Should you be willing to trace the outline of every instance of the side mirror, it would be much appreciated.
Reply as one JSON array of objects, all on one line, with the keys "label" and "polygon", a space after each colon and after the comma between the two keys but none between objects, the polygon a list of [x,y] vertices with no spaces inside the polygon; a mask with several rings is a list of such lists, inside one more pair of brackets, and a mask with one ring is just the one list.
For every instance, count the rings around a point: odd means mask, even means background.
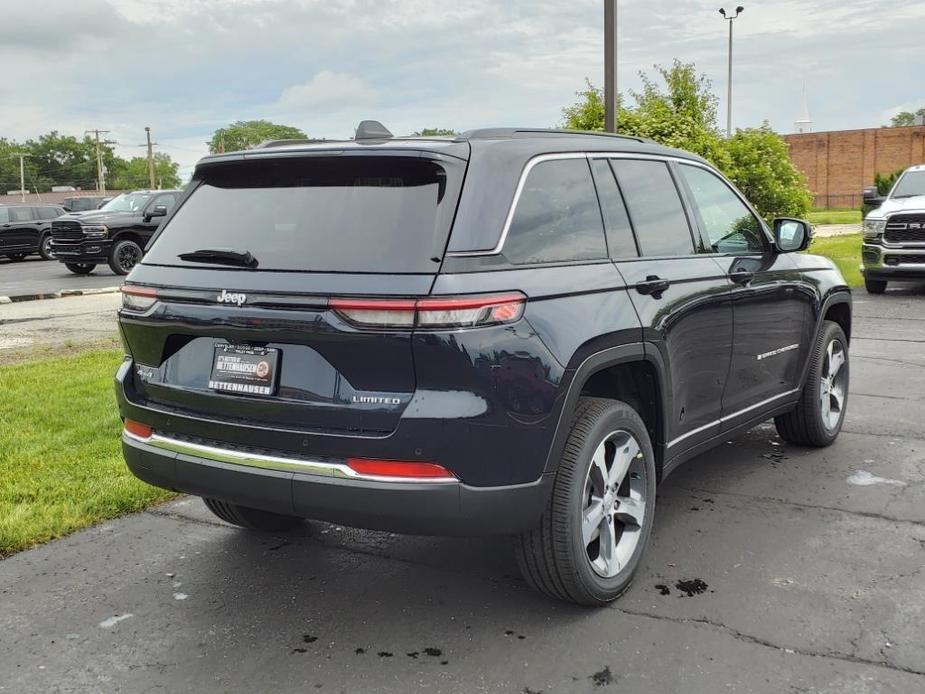
[{"label": "side mirror", "polygon": [[775,244],[778,250],[783,253],[802,251],[809,247],[812,237],[812,226],[807,222],[802,220],[789,218],[774,219],[774,234]]},{"label": "side mirror", "polygon": [[153,208],[147,211],[144,216],[146,221],[150,221],[153,217],[162,217],[167,215],[167,209],[166,205],[154,205]]},{"label": "side mirror", "polygon": [[874,187],[867,187],[863,189],[863,204],[874,207],[879,207],[884,202],[886,198],[880,195],[877,187],[873,186]]}]

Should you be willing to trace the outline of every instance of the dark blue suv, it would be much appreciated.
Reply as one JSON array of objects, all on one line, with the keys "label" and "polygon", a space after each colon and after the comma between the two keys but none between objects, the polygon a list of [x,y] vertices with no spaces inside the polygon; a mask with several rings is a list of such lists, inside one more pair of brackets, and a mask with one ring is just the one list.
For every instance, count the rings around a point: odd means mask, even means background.
[{"label": "dark blue suv", "polygon": [[251,151],[206,157],[124,286],[120,325],[127,356],[116,377],[126,462],[137,477],[159,486],[201,496],[219,518],[251,529],[280,531],[308,518],[414,534],[511,534],[527,582],[551,596],[588,605],[612,601],[629,585],[652,529],[657,483],[684,461],[773,416],[784,439],[811,447],[829,445],[839,432],[847,406],[851,299],[844,280],[831,261],[803,253],[812,229],[800,220],[780,219],[770,229],[735,188],[702,158],[643,140],[602,134],[510,129],[478,130],[451,138],[396,138],[365,122],[354,141],[274,143]]}]

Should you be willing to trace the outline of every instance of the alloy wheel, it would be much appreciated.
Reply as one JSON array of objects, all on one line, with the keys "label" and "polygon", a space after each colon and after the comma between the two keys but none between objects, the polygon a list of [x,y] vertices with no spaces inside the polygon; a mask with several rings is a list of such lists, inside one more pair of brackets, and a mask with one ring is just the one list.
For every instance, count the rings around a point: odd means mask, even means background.
[{"label": "alloy wheel", "polygon": [[613,578],[627,565],[639,542],[646,509],[647,485],[646,464],[638,442],[630,433],[621,430],[613,432],[604,438],[595,451],[585,480],[581,520],[582,541],[590,564],[595,573],[606,578]]},{"label": "alloy wheel", "polygon": [[125,243],[118,250],[117,260],[120,268],[127,272],[135,266],[141,258],[141,251],[139,247],[133,243]]},{"label": "alloy wheel", "polygon": [[822,420],[826,428],[831,431],[837,427],[844,410],[847,391],[847,370],[843,368],[847,360],[845,349],[840,340],[834,339],[829,344],[827,348],[820,381],[820,400]]}]

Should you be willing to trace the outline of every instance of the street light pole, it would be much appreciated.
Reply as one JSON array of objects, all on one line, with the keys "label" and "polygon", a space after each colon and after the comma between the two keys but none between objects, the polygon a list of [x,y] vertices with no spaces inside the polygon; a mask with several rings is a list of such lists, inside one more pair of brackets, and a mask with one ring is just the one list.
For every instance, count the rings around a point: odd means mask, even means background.
[{"label": "street light pole", "polygon": [[734,15],[727,14],[725,8],[720,8],[719,12],[728,23],[729,28],[728,47],[728,63],[727,86],[727,138],[731,138],[732,134],[732,67],[733,45],[733,22],[744,10],[744,6],[737,6]]},{"label": "street light pole", "polygon": [[618,121],[617,46],[617,0],[604,0],[604,30],[605,82],[604,89],[605,111],[605,131],[617,133]]}]

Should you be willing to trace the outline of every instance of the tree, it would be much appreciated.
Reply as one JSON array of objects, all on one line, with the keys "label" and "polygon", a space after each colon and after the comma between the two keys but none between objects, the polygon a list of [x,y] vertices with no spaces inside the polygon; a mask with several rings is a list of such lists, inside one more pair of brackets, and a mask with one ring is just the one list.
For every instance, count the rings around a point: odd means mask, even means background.
[{"label": "tree", "polygon": [[[110,186],[114,189],[127,189],[148,188],[150,184],[147,157],[135,157],[127,161],[122,160],[117,170],[110,178]],[[155,177],[156,185],[162,188],[179,188],[181,183],[178,173],[179,164],[173,161],[168,154],[161,152],[154,153]]]},{"label": "tree", "polygon": [[448,136],[454,136],[458,134],[456,131],[450,129],[438,128],[425,128],[420,131],[413,133],[413,136],[418,137]]},{"label": "tree", "polygon": [[[56,131],[52,131],[34,140],[27,140],[23,147],[30,153],[30,164],[34,165],[35,179],[29,183],[43,191],[54,185],[68,185],[84,189],[94,189],[98,178],[95,140],[86,135],[81,140],[73,136],[60,134]],[[104,166],[110,173],[118,166],[114,152],[109,145],[101,145]]]},{"label": "tree", "polygon": [[[801,216],[809,210],[811,195],[802,176],[791,164],[786,143],[766,125],[758,129],[740,131],[728,141],[723,138],[717,124],[717,99],[707,78],[697,74],[694,65],[675,60],[671,67],[655,66],[661,84],[642,73],[643,90],[631,93],[632,107],[619,100],[619,133],[649,138],[664,145],[693,152],[707,159],[741,188],[766,219],[776,216]],[[578,93],[579,101],[562,110],[566,127],[582,130],[604,130],[604,101],[602,92],[586,80],[586,88]]]},{"label": "tree", "polygon": [[914,113],[906,111],[901,112],[891,119],[891,127],[896,127],[911,126],[916,124],[915,122],[916,116],[925,117],[925,107],[919,109]]},{"label": "tree", "polygon": [[307,137],[303,131],[295,127],[273,123],[267,120],[253,120],[249,121],[237,121],[224,128],[220,128],[215,131],[209,143],[210,152],[214,153],[235,151],[252,148],[267,140],[290,139],[303,139]]}]

